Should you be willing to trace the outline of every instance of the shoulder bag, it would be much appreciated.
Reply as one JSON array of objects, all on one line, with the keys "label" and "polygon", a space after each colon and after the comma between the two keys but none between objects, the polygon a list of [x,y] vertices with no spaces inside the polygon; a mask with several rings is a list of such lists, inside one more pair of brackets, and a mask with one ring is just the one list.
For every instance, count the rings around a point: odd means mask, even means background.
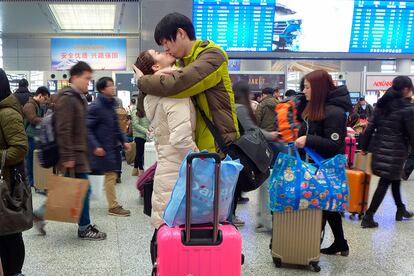
[{"label": "shoulder bag", "polygon": [[231,145],[227,146],[222,136],[215,125],[207,116],[204,111],[198,105],[195,99],[191,98],[195,107],[200,113],[203,119],[214,138],[220,150],[234,159],[239,159],[244,168],[240,173],[237,185],[240,187],[243,192],[246,192],[254,190],[260,187],[270,175],[270,167],[273,156],[273,152],[260,129],[249,130],[244,133],[238,140],[234,141]]},{"label": "shoulder bag", "polygon": [[[31,190],[24,180],[25,180],[24,167],[24,162],[18,165],[7,167],[5,166],[6,150],[2,150],[2,158],[0,166],[0,236],[8,235],[22,232],[32,228],[33,224],[33,214]],[[5,170],[8,169],[10,174],[10,183],[7,183],[5,177]]]}]

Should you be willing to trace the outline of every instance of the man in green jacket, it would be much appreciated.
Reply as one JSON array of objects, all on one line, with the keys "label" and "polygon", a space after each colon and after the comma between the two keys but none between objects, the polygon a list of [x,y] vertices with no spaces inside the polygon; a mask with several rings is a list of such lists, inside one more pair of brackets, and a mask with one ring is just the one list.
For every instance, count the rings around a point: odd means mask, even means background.
[{"label": "man in green jacket", "polygon": [[[194,27],[190,19],[180,13],[172,13],[165,16],[156,26],[154,37],[157,44],[164,47],[165,52],[177,58],[178,70],[160,70],[153,75],[144,75],[134,66],[135,76],[138,81],[139,89],[142,93],[165,97],[171,97],[182,98],[193,97],[199,107],[215,125],[227,145],[231,143],[239,137],[237,118],[235,110],[234,96],[228,71],[228,55],[217,45],[211,41],[196,40]],[[210,131],[207,127],[199,111],[197,112],[196,143],[199,149],[211,152],[221,152]]]},{"label": "man in green jacket", "polygon": [[257,107],[255,113],[257,121],[258,126],[263,129],[269,132],[277,131],[277,120],[276,115],[275,108],[279,101],[275,98],[273,93],[274,89],[267,87],[262,90],[262,100]]},{"label": "man in green jacket", "polygon": [[43,104],[49,99],[50,95],[49,91],[46,87],[42,86],[37,89],[34,97],[30,98],[24,106],[23,111],[25,122],[25,128],[28,139],[29,149],[28,153],[26,157],[26,164],[28,175],[28,180],[30,185],[33,186],[34,184],[33,169],[33,155],[35,148],[35,143],[34,139],[35,133],[35,128],[41,123],[43,115],[44,115],[41,106]]}]

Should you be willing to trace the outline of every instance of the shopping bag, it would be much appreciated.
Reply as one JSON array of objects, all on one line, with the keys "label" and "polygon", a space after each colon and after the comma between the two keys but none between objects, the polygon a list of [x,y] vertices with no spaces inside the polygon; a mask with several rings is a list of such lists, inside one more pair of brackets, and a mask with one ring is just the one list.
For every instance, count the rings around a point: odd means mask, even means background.
[{"label": "shopping bag", "polygon": [[105,179],[105,175],[89,175],[88,178],[90,183],[91,191],[91,200],[97,200],[97,201],[101,200],[103,196]]},{"label": "shopping bag", "polygon": [[[213,223],[213,217],[215,162],[213,159],[194,159],[192,165],[192,190],[191,223],[196,224]],[[230,213],[236,186],[239,174],[243,167],[238,160],[233,160],[228,156],[221,161],[220,178],[220,189],[219,222],[226,221]],[[181,164],[178,178],[174,188],[169,202],[164,213],[164,220],[167,225],[171,227],[185,225],[186,183],[186,157]]]},{"label": "shopping bag", "polygon": [[130,151],[125,151],[125,156],[127,164],[131,164],[130,165],[134,163],[136,154],[136,146],[135,142],[133,142],[129,143],[130,147]]},{"label": "shopping bag", "polygon": [[43,168],[40,163],[39,156],[39,150],[34,150],[33,159],[33,170],[34,186],[39,190],[47,190],[47,183],[49,182],[50,178],[53,174],[53,168]]},{"label": "shopping bag", "polygon": [[72,178],[54,175],[49,179],[51,180],[48,184],[48,195],[45,212],[45,219],[49,220],[73,223],[78,223],[83,207],[84,199],[89,187],[89,181],[85,179]]},{"label": "shopping bag", "polygon": [[342,212],[347,209],[349,197],[349,191],[345,168],[346,164],[346,155],[339,154],[332,158],[324,160],[311,149],[305,148],[306,153],[315,163],[308,163],[301,160],[297,148],[293,144],[289,145],[295,151],[295,157],[284,153],[279,154],[274,167],[269,184],[269,208],[274,212],[296,211],[297,210],[319,208],[324,210]]}]

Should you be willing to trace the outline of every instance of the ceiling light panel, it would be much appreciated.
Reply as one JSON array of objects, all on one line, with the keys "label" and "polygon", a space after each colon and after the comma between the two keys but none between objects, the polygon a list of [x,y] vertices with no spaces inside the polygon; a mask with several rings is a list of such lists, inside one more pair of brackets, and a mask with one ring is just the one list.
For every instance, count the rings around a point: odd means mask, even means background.
[{"label": "ceiling light panel", "polygon": [[65,31],[69,30],[72,31],[84,31],[88,30],[92,31],[103,30],[114,30],[115,21],[116,5],[110,4],[50,4],[49,7],[61,29]]}]

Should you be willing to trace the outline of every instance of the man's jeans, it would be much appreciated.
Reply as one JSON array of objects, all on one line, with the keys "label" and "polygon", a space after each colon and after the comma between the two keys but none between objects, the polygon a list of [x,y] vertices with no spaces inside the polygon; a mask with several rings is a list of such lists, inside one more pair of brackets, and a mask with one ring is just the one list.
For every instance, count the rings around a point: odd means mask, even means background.
[{"label": "man's jeans", "polygon": [[[83,209],[81,215],[78,225],[82,228],[85,228],[90,225],[90,202],[91,188],[89,187],[87,192],[85,196]],[[40,207],[34,211],[34,215],[39,218],[42,219],[44,218],[45,204],[45,203]],[[88,174],[84,173],[77,173],[76,175],[75,173],[75,178],[84,179],[88,179]],[[65,175],[66,177],[70,177],[70,173],[66,173]]]},{"label": "man's jeans", "polygon": [[34,186],[33,167],[33,156],[35,148],[35,145],[34,138],[30,137],[28,137],[28,144],[29,148],[26,157],[26,168],[27,172],[28,180],[30,186]]}]

